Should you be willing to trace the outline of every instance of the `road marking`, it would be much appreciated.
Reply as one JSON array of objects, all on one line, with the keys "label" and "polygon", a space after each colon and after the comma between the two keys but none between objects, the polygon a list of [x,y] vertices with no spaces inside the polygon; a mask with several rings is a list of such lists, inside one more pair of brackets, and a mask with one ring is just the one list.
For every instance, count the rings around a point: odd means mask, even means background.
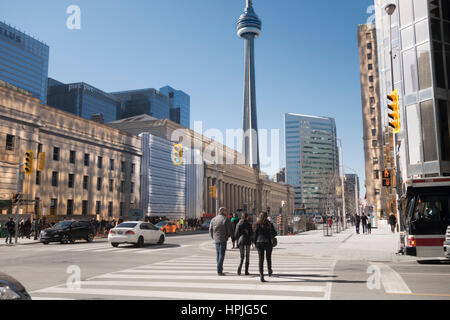
[{"label": "road marking", "polygon": [[74,289],[60,288],[49,288],[40,290],[39,293],[76,294],[85,295],[131,297],[152,298],[165,299],[182,299],[205,300],[321,300],[321,297],[294,296],[280,295],[265,295],[243,294],[232,293],[226,294],[227,293],[195,292],[160,291],[129,290],[109,289],[90,289],[83,288],[72,290]]},{"label": "road marking", "polygon": [[372,265],[379,267],[381,272],[381,280],[384,287],[386,293],[404,294],[408,294],[412,293],[411,291],[402,278],[399,274],[387,265],[382,263],[372,263]]},{"label": "road marking", "polygon": [[221,283],[201,283],[179,282],[153,282],[119,281],[82,281],[80,286],[90,286],[94,285],[99,286],[113,286],[136,287],[159,287],[182,288],[216,289],[244,290],[253,291],[275,291],[298,292],[317,292],[321,293],[325,291],[326,288],[321,286],[303,286],[262,284],[251,284]]},{"label": "road marking", "polygon": [[405,275],[422,275],[439,276],[450,276],[450,273],[411,273],[405,272],[401,272],[398,274]]},{"label": "road marking", "polygon": [[[165,268],[167,269],[156,269],[150,268],[152,269],[145,270],[141,270],[131,269],[115,272],[113,272],[113,274],[120,273],[120,274],[124,273],[147,274],[182,274],[186,273],[193,274],[202,274],[206,275],[209,274],[213,275],[217,273],[217,271],[213,269],[193,270],[186,270],[186,272],[183,272],[183,270],[176,270]],[[293,268],[289,269],[285,269],[281,271],[287,272],[298,273],[302,271],[308,271],[309,275],[312,271],[311,269],[300,269]],[[257,271],[256,267],[254,267],[254,270]],[[276,271],[278,272],[282,270],[280,270]],[[322,270],[317,270],[320,271],[324,271]],[[210,272],[207,271],[210,270]]]}]

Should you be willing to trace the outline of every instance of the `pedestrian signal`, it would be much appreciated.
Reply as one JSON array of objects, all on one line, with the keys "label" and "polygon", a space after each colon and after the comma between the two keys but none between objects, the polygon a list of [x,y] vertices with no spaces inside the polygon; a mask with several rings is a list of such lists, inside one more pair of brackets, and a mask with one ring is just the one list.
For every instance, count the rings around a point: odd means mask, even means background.
[{"label": "pedestrian signal", "polygon": [[25,154],[25,159],[24,170],[26,174],[32,174],[33,172],[33,151],[27,151]]},{"label": "pedestrian signal", "polygon": [[211,186],[209,187],[210,191],[209,194],[210,194],[212,198],[217,198],[217,190],[216,186]]},{"label": "pedestrian signal", "polygon": [[172,156],[173,164],[176,165],[182,165],[183,163],[182,159],[183,155],[183,151],[182,144],[175,144],[173,147],[173,158]]},{"label": "pedestrian signal", "polygon": [[389,126],[393,128],[395,133],[399,133],[401,125],[400,121],[399,98],[398,91],[399,90],[394,90],[391,94],[387,96],[388,100],[389,100],[393,103],[389,104],[388,105],[388,109],[389,109],[393,112],[388,114],[389,117],[392,121],[389,122]]},{"label": "pedestrian signal", "polygon": [[384,170],[383,175],[383,186],[386,187],[391,187],[391,174],[390,170]]},{"label": "pedestrian signal", "polygon": [[16,193],[15,192],[12,196],[11,202],[13,203],[11,204],[15,204],[19,201],[20,195],[21,194]]}]

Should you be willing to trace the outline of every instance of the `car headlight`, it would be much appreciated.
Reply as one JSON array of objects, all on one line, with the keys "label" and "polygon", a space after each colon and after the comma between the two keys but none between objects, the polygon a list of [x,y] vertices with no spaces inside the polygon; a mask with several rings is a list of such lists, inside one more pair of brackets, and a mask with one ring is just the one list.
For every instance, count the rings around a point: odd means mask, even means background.
[{"label": "car headlight", "polygon": [[0,287],[0,300],[16,300],[20,299],[20,295],[15,292],[8,286],[3,286],[5,287]]}]

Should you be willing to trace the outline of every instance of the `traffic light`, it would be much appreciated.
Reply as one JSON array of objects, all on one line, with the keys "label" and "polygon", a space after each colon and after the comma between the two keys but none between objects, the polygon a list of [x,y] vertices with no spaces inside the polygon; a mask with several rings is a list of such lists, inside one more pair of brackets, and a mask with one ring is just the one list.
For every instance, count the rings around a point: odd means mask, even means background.
[{"label": "traffic light", "polygon": [[27,151],[25,154],[25,159],[24,170],[26,174],[32,174],[33,172],[33,151]]},{"label": "traffic light", "polygon": [[398,90],[394,90],[391,94],[387,96],[388,100],[390,100],[392,103],[388,105],[388,108],[393,112],[388,114],[389,118],[393,120],[389,122],[389,126],[393,128],[395,133],[399,133],[400,131],[401,124],[400,123],[400,118],[399,99]]},{"label": "traffic light", "polygon": [[37,170],[42,171],[44,170],[45,166],[45,152],[40,152],[38,153]]},{"label": "traffic light", "polygon": [[13,203],[11,204],[15,204],[19,201],[20,195],[19,193],[14,193],[12,196],[11,202]]},{"label": "traffic light", "polygon": [[183,163],[183,151],[182,144],[175,144],[173,147],[173,158],[172,158],[174,165],[182,165]]},{"label": "traffic light", "polygon": [[277,224],[280,225],[282,224],[282,215],[278,215],[277,218]]},{"label": "traffic light", "polygon": [[210,191],[209,194],[210,194],[212,198],[217,198],[217,187],[215,186],[211,186],[209,187]]},{"label": "traffic light", "polygon": [[383,186],[386,187],[391,187],[391,174],[390,170],[384,170],[383,175]]}]

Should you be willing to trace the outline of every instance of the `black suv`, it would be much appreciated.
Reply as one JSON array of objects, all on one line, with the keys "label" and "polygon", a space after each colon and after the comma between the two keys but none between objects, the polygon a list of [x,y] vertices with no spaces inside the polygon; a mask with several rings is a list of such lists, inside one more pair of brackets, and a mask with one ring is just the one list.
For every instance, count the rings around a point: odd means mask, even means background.
[{"label": "black suv", "polygon": [[43,230],[40,235],[40,242],[47,244],[51,242],[72,243],[76,240],[80,240],[84,239],[88,242],[92,242],[94,238],[95,234],[95,227],[88,221],[63,221],[54,225],[53,227]]}]

